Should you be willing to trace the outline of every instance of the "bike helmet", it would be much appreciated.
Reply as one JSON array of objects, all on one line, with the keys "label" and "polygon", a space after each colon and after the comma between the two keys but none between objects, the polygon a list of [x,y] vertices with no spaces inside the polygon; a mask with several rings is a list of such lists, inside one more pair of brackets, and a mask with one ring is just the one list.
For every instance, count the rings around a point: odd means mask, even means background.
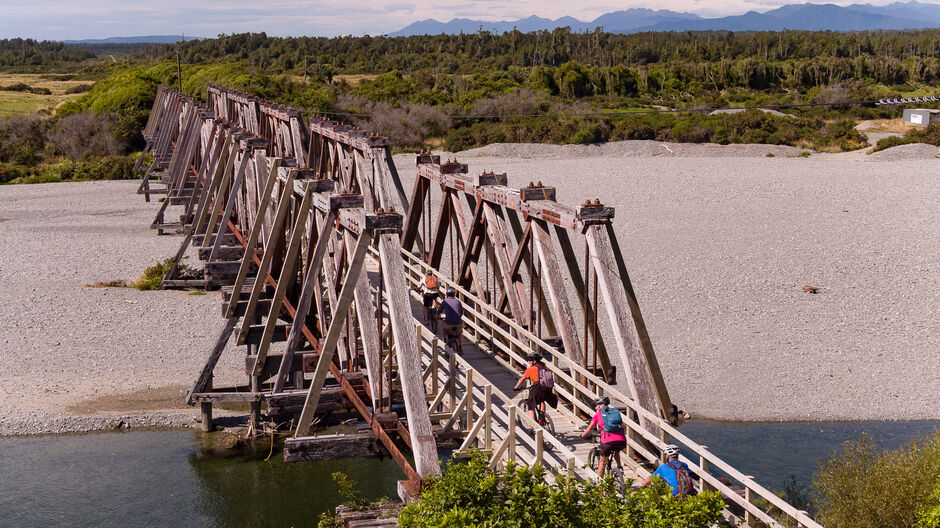
[{"label": "bike helmet", "polygon": [[454,296],[456,292],[454,288],[452,287],[448,287],[446,290],[446,296],[451,297],[449,296]]},{"label": "bike helmet", "polygon": [[540,354],[534,352],[527,354],[527,360],[534,361],[538,362],[543,360],[543,356]]},{"label": "bike helmet", "polygon": [[594,400],[593,403],[594,406],[601,405],[609,405],[610,401],[609,397],[603,396],[605,397],[600,397]]},{"label": "bike helmet", "polygon": [[664,454],[668,457],[677,457],[679,454],[679,449],[676,445],[670,444],[665,446],[664,450]]}]

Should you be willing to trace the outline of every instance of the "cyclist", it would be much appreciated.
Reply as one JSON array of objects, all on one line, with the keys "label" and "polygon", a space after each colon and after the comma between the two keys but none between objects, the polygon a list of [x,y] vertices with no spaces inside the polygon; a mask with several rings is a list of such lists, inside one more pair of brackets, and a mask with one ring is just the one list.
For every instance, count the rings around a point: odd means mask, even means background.
[{"label": "cyclist", "polygon": [[583,434],[582,438],[587,438],[593,429],[597,428],[600,435],[600,462],[597,469],[599,478],[603,478],[611,455],[613,456],[618,468],[623,470],[620,453],[627,445],[625,433],[622,424],[622,418],[618,409],[609,406],[610,400],[606,396],[594,400],[593,404],[596,412]]},{"label": "cyclist", "polygon": [[691,474],[689,468],[685,463],[678,460],[679,454],[679,449],[676,445],[670,444],[665,446],[663,453],[667,457],[667,462],[661,465],[642,483],[641,487],[645,487],[650,484],[652,476],[656,476],[664,480],[672,488],[672,495],[687,495],[691,494],[693,490],[691,480]]},{"label": "cyclist", "polygon": [[514,387],[516,391],[521,390],[526,380],[531,381],[527,402],[528,414],[536,422],[535,409],[538,407],[543,415],[545,414],[546,402],[548,402],[553,408],[557,407],[557,397],[552,391],[539,381],[544,374],[545,366],[542,364],[543,356],[534,352],[526,356],[529,364]]},{"label": "cyclist", "polygon": [[446,291],[446,296],[444,301],[441,305],[441,314],[443,330],[446,337],[455,337],[457,346],[455,351],[460,355],[462,352],[462,325],[463,307],[460,301],[456,297],[454,288],[448,287]]},{"label": "cyclist", "polygon": [[425,321],[425,323],[430,323],[434,315],[434,306],[438,299],[439,291],[439,286],[437,278],[433,274],[432,270],[428,268],[425,275],[421,289],[422,293]]}]

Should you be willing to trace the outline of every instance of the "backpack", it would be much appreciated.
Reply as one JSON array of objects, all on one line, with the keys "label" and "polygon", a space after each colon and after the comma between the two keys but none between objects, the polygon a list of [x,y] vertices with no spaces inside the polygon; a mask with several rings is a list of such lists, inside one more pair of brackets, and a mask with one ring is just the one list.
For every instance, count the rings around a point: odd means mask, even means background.
[{"label": "backpack", "polygon": [[671,461],[668,465],[675,471],[678,485],[676,496],[685,496],[693,494],[693,487],[692,480],[687,467],[678,463],[674,466]]},{"label": "backpack", "polygon": [[436,277],[432,275],[433,276],[425,276],[425,287],[429,290],[434,290],[438,288],[438,281]]},{"label": "backpack", "polygon": [[543,367],[539,367],[538,372],[539,380],[538,382],[541,387],[545,389],[553,389],[554,385],[554,380],[553,373],[548,369]]},{"label": "backpack", "polygon": [[601,413],[604,430],[608,432],[619,432],[623,430],[623,425],[621,413],[615,408],[609,406],[602,408]]}]

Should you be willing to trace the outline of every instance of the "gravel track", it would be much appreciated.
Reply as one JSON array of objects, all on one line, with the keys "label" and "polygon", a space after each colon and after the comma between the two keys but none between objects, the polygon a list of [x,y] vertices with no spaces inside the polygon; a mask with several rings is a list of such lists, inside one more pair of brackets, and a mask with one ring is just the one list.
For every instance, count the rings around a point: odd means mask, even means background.
[{"label": "gravel track", "polygon": [[[69,408],[113,394],[139,394],[138,401],[100,411],[110,419],[141,409],[193,415],[198,414],[182,403],[181,391],[190,386],[204,362],[221,322],[218,293],[196,296],[180,291],[140,291],[129,288],[91,288],[83,286],[98,281],[135,280],[147,266],[175,254],[182,238],[158,235],[149,227],[160,203],[145,203],[142,196],[135,194],[136,182],[123,181],[0,186],[0,283],[0,300],[6,324],[0,329],[0,345],[5,359],[0,366],[0,434],[25,434],[72,430],[66,425]],[[226,382],[225,373],[235,372],[236,354],[226,354],[226,362],[219,367],[220,382]],[[161,425],[164,418],[154,416],[125,422]],[[94,405],[84,405],[81,412],[98,414]],[[75,419],[91,428],[96,419]],[[168,386],[177,397],[166,397]]]},{"label": "gravel track", "polygon": [[[627,142],[596,146],[494,145],[457,154],[473,171],[507,171],[511,187],[536,179],[557,187],[559,201],[572,205],[593,197],[617,208],[615,226],[668,387],[675,402],[695,416],[731,420],[856,420],[940,418],[940,168],[936,148],[910,144],[867,156],[816,155],[792,159],[802,150],[772,146],[720,146]],[[6,323],[0,330],[4,361],[0,365],[0,435],[193,425],[197,412],[182,404],[182,395],[202,366],[221,323],[218,292],[196,297],[180,291],[141,292],[130,288],[87,288],[93,281],[134,280],[145,267],[176,252],[181,238],[157,235],[149,226],[160,203],[144,203],[133,181],[0,186],[0,299]],[[217,368],[219,385],[239,381],[240,353],[229,350]],[[414,176],[414,156],[398,155],[395,161],[409,189]],[[804,284],[821,288],[817,295],[803,293]]]}]

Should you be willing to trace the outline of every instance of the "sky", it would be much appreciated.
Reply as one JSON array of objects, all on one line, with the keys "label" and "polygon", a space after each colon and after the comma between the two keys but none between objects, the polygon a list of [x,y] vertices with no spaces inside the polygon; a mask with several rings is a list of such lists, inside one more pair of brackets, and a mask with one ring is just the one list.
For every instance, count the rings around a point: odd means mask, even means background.
[{"label": "sky", "polygon": [[[635,7],[691,12],[707,17],[740,14],[750,10],[761,12],[801,0],[646,0],[586,0],[582,3],[552,0],[315,0],[147,0],[0,0],[0,38],[31,38],[43,40],[58,40],[150,35],[178,35],[212,37],[225,33],[264,32],[271,36],[294,36],[379,35],[396,31],[415,21],[431,18],[446,22],[454,18],[468,18],[491,21],[520,19],[533,15],[554,19],[564,16],[572,16],[583,21],[589,21],[604,13]],[[858,0],[830,2],[842,5],[866,2]],[[869,3],[880,5],[894,0],[874,0]]]}]

